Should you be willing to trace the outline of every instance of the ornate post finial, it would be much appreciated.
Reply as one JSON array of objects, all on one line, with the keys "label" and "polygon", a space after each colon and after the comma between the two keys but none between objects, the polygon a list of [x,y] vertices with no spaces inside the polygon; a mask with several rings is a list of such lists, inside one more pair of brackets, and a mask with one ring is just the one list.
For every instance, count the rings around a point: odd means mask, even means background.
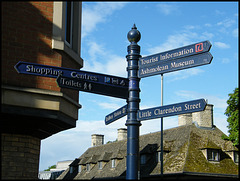
[{"label": "ornate post finial", "polygon": [[130,43],[131,42],[132,43],[133,42],[137,43],[141,38],[141,34],[140,33],[137,29],[136,25],[134,24],[132,28],[133,29],[129,31],[127,35],[127,37]]}]

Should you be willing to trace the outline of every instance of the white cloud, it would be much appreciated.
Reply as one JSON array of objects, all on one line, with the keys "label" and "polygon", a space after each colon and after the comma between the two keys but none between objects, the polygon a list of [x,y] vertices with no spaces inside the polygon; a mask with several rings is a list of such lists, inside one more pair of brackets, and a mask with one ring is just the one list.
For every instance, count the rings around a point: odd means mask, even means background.
[{"label": "white cloud", "polygon": [[166,77],[168,77],[168,81],[171,82],[173,81],[185,79],[189,77],[197,75],[204,72],[202,69],[198,68],[190,68],[192,69],[187,69],[185,70],[172,72],[168,74],[166,74]]},{"label": "white cloud", "polygon": [[227,97],[225,98],[220,98],[214,95],[198,93],[198,92],[183,90],[177,90],[179,91],[175,92],[176,95],[185,99],[195,99],[202,98],[207,99],[209,104],[213,104],[215,108],[216,108],[220,109],[225,110],[227,106],[226,100],[227,102]]},{"label": "white cloud", "polygon": [[90,59],[84,61],[84,69],[87,70],[91,71],[96,72],[113,75],[117,76],[126,77],[127,75],[126,66],[127,68],[127,62],[125,57],[123,55],[122,57],[115,54],[105,48],[103,44],[99,44],[96,42],[89,42],[87,43],[89,51]]},{"label": "white cloud", "polygon": [[236,21],[232,19],[228,18],[224,19],[224,20],[217,23],[218,26],[222,26],[226,28],[230,27],[234,24],[235,24]]},{"label": "white cloud", "polygon": [[127,3],[117,2],[99,2],[95,4],[97,5],[91,6],[86,5],[88,4],[83,3],[82,14],[82,38],[83,38],[93,31],[96,30],[96,26],[98,23],[102,23],[106,21],[109,16],[115,12],[113,11],[119,10],[124,7],[124,5]]},{"label": "white cloud", "polygon": [[181,47],[182,46],[188,45],[194,42],[191,41],[197,37],[197,34],[192,32],[183,32],[181,33],[180,33],[168,36],[167,40],[163,43],[158,46],[151,48],[148,49],[149,53],[153,54],[166,51],[169,50]]},{"label": "white cloud", "polygon": [[236,28],[232,31],[232,35],[235,37],[238,37],[239,33],[239,32],[238,28]]},{"label": "white cloud", "polygon": [[214,45],[219,48],[224,49],[230,48],[230,45],[227,44],[222,42],[214,42]]},{"label": "white cloud", "polygon": [[158,4],[157,7],[161,13],[163,13],[165,15],[169,15],[177,12],[178,14],[179,10],[179,9],[177,5],[176,4],[164,3],[160,3],[162,4]]},{"label": "white cloud", "polygon": [[230,62],[230,59],[228,58],[221,58],[221,62],[224,64],[226,64]]}]

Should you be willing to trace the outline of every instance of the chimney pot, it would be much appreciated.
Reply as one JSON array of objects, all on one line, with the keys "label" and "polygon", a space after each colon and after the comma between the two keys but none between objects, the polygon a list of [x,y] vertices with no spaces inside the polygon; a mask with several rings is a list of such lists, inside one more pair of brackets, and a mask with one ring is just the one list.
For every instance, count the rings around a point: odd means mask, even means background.
[{"label": "chimney pot", "polygon": [[97,134],[93,134],[92,136],[91,134],[92,140],[92,144],[91,145],[92,147],[99,146],[104,144],[104,135]]},{"label": "chimney pot", "polygon": [[199,127],[201,127],[212,128],[213,126],[213,105],[211,104],[207,104],[204,111],[196,112],[192,113],[192,120],[197,123]]},{"label": "chimney pot", "polygon": [[118,136],[117,140],[120,141],[127,139],[127,129],[125,128],[119,128],[118,131]]}]

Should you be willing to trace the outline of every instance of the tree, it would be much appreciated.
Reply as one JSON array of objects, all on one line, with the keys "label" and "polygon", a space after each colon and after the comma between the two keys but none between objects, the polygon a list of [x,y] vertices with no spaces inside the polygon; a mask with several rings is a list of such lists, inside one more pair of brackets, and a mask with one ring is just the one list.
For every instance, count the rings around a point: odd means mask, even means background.
[{"label": "tree", "polygon": [[56,165],[51,165],[53,166],[49,166],[48,169],[43,170],[45,171],[50,171],[50,169],[52,169],[56,168]]},{"label": "tree", "polygon": [[227,128],[228,127],[229,136],[223,136],[223,140],[224,139],[232,141],[234,146],[239,146],[239,97],[238,92],[239,94],[239,88],[235,88],[234,93],[232,93],[228,94],[229,98],[227,101],[228,106],[224,114],[228,117],[227,120],[228,124]]}]

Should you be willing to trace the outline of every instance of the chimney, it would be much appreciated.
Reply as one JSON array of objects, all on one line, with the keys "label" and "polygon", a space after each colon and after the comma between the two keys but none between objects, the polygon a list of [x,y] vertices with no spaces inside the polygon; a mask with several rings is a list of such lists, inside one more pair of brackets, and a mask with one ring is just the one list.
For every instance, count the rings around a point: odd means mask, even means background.
[{"label": "chimney", "polygon": [[92,147],[99,146],[104,144],[104,135],[97,134],[93,134],[92,136],[91,134],[92,140],[92,144],[91,145]]},{"label": "chimney", "polygon": [[178,118],[178,126],[180,126],[192,124],[192,113],[187,113],[185,114],[179,115]]},{"label": "chimney", "polygon": [[125,128],[119,128],[118,131],[118,136],[117,140],[120,141],[127,139],[127,129]]},{"label": "chimney", "polygon": [[199,127],[212,128],[213,126],[213,105],[211,104],[207,104],[205,110],[203,111],[191,113],[183,114],[178,116],[178,125],[180,126],[192,124],[194,121]]},{"label": "chimney", "polygon": [[207,104],[204,111],[196,112],[192,113],[192,118],[193,122],[196,122],[199,127],[212,128],[213,126],[213,105],[211,104]]}]

